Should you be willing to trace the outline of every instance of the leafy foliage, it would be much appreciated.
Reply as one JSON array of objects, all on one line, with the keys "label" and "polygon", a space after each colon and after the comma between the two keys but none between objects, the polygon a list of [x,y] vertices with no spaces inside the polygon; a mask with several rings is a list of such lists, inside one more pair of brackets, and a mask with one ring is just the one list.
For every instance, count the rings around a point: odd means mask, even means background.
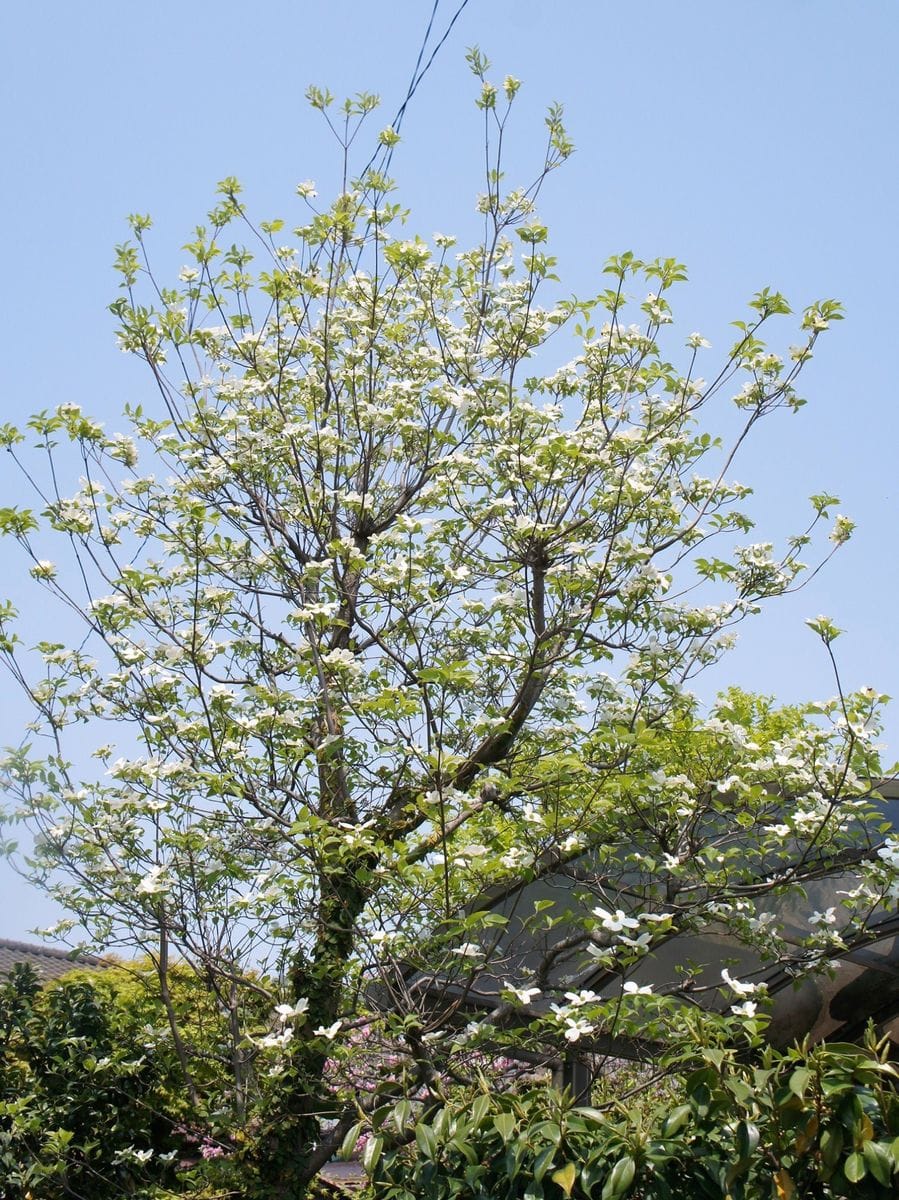
[{"label": "leafy foliage", "polygon": [[[497,1034],[548,1055],[569,1043],[621,1036],[693,1037],[681,999],[698,981],[685,971],[653,994],[633,976],[660,942],[712,924],[799,972],[863,936],[885,897],[896,898],[899,845],[884,842],[870,795],[880,695],[866,691],[769,719],[733,696],[707,718],[690,691],[691,679],[728,649],[735,625],[802,581],[806,553],[825,558],[852,533],[852,521],[836,513],[823,551],[814,548],[837,501],[816,495],[808,523],[781,544],[754,535],[745,486],[729,476],[741,446],[767,420],[802,407],[797,380],[840,305],[822,299],[794,318],[781,294],[764,288],[704,379],[705,338],[673,338],[673,294],[687,274],[676,260],[613,256],[597,295],[559,299],[547,231],[535,207],[544,182],[572,150],[556,106],[530,184],[506,184],[500,147],[519,81],[490,84],[486,59],[472,53],[487,150],[481,243],[456,253],[452,236],[410,237],[387,170],[397,131],[383,132],[376,157],[354,175],[350,150],[376,99],[364,93],[337,109],[326,91],[308,96],[338,132],[346,185],[319,207],[313,182],[299,184],[300,217],[252,222],[233,178],[185,247],[188,260],[172,286],[160,286],[149,264],[149,217],[131,217],[132,239],[117,251],[122,291],[113,305],[121,347],[145,363],[161,403],[127,410],[127,432],[113,434],[69,403],[0,432],[11,459],[38,488],[36,508],[0,512],[0,532],[20,543],[37,586],[83,620],[85,634],[25,649],[12,605],[0,606],[0,654],[34,706],[33,740],[14,749],[2,764],[15,812],[38,836],[33,868],[100,946],[121,940],[154,956],[164,1002],[168,961],[183,960],[216,997],[231,1080],[223,1123],[239,1130],[274,1193],[296,1195],[351,1127],[390,1093],[438,1095]],[[858,883],[842,914],[797,942],[783,938],[775,901],[851,855]],[[575,906],[547,901],[526,918],[541,950],[529,966],[503,945],[508,916],[471,902],[474,889],[513,889],[557,875],[571,882]],[[362,1029],[398,1050],[389,1075],[360,1090],[345,1070],[350,1037]],[[731,981],[700,981],[716,1001],[692,1019],[726,1030],[756,1021],[756,999],[731,1005]],[[168,1003],[167,1017],[189,1104],[207,1050],[183,1034],[190,1017]],[[467,1031],[459,1013],[478,991],[495,1001],[489,1018]],[[83,724],[98,730],[93,762],[82,762]],[[722,403],[736,423],[730,443],[716,436]],[[830,654],[838,630],[823,617],[813,626]],[[597,975],[596,988],[570,988],[584,963]],[[50,460],[43,483],[31,455]]]},{"label": "leafy foliage", "polygon": [[87,980],[65,980],[43,990],[32,968],[19,965],[0,987],[0,1168],[7,1200],[57,1200],[65,1196],[89,1196],[98,1200],[144,1195],[146,1186],[173,1178],[176,1148],[171,1123],[154,1105],[160,1091],[162,1069],[149,1048],[136,1041],[106,997]]},{"label": "leafy foliage", "polygon": [[849,1196],[885,1200],[894,1195],[899,1171],[899,1101],[895,1088],[899,1074],[870,1040],[865,1047],[839,1044],[794,1049],[780,1055],[769,1049],[753,1063],[742,1061],[733,1051],[706,1050],[704,1064],[687,1076],[679,1105],[646,1106],[639,1120],[624,1102],[597,1108],[573,1106],[566,1095],[543,1088],[517,1095],[484,1093],[442,1109],[434,1118],[416,1120],[406,1108],[383,1114],[377,1135],[367,1153],[374,1200],[613,1200],[630,1196],[634,1200],[758,1200]]}]

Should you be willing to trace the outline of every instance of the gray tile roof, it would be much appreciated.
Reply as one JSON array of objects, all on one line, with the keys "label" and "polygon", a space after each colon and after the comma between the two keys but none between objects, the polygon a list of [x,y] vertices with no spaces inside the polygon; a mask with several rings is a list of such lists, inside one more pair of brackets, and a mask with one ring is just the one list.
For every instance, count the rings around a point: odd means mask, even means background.
[{"label": "gray tile roof", "polygon": [[81,968],[100,969],[107,967],[108,963],[95,956],[43,945],[25,943],[13,940],[0,938],[0,980],[7,977],[16,963],[28,963],[46,981],[58,978],[73,970]]}]

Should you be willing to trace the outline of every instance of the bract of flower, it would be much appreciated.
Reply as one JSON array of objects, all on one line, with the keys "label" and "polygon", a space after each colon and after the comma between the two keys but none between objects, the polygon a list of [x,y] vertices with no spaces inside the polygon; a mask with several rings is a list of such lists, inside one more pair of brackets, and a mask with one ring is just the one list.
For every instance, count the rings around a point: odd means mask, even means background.
[{"label": "bract of flower", "polygon": [[147,873],[138,883],[136,887],[136,892],[141,895],[155,895],[164,893],[169,889],[169,884],[163,877],[165,870],[164,865],[155,865]]},{"label": "bract of flower", "polygon": [[816,926],[827,925],[834,925],[837,921],[837,917],[835,907],[831,906],[823,911],[814,911],[809,918],[809,923]]},{"label": "bract of flower", "polygon": [[519,1003],[523,1005],[528,1005],[536,997],[542,994],[540,988],[535,987],[519,988],[511,985],[507,985],[506,989],[515,999]]},{"label": "bract of flower", "polygon": [[343,1024],[343,1020],[338,1020],[329,1026],[319,1026],[314,1031],[314,1035],[323,1037],[327,1040],[333,1040],[336,1036]]},{"label": "bract of flower", "polygon": [[599,1001],[601,997],[596,993],[589,989],[585,989],[578,992],[566,992],[564,995],[570,1007],[575,1008],[579,1007]]},{"label": "bract of flower", "polygon": [[735,1015],[750,1018],[755,1017],[757,1010],[757,1006],[756,1002],[750,1001],[745,1001],[740,1004],[731,1006],[730,1011]]},{"label": "bract of flower", "polygon": [[567,1017],[565,1021],[564,1038],[571,1043],[577,1042],[581,1037],[590,1035],[594,1029],[593,1024],[582,1018]]},{"label": "bract of flower", "polygon": [[309,999],[304,997],[299,999],[295,1004],[280,1004],[276,1006],[274,1010],[283,1024],[302,1016],[307,1012],[309,1005]]},{"label": "bract of flower", "polygon": [[618,933],[628,929],[638,929],[640,922],[632,917],[628,916],[623,910],[618,909],[613,913],[596,906],[593,910],[594,915],[599,918],[601,924],[608,932]]},{"label": "bract of flower", "polygon": [[737,995],[751,995],[764,990],[764,985],[733,978],[725,967],[721,973],[721,977],[725,984]]},{"label": "bract of flower", "polygon": [[461,945],[450,950],[450,953],[463,958],[479,958],[483,957],[483,950],[481,946],[475,943],[466,942]]}]

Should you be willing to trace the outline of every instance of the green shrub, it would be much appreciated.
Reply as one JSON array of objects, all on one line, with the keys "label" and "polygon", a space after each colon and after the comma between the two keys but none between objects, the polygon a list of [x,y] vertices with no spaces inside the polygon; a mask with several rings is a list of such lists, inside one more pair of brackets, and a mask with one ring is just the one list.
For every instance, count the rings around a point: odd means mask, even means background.
[{"label": "green shrub", "polygon": [[163,1183],[173,1177],[176,1148],[170,1124],[151,1103],[160,1086],[160,1069],[140,1044],[122,1038],[115,1009],[93,983],[83,978],[68,978],[44,989],[32,968],[19,964],[0,988],[0,1171],[4,1200],[44,1200],[80,1196],[98,1200],[145,1195],[152,1181]]},{"label": "green shrub", "polygon": [[682,1102],[672,1107],[667,1096],[654,1108],[644,1101],[636,1113],[619,1104],[596,1108],[574,1106],[567,1096],[547,1087],[519,1094],[485,1094],[449,1105],[427,1119],[417,1119],[407,1103],[379,1113],[366,1153],[375,1200],[716,1200],[784,1200],[850,1196],[865,1200],[886,1200],[899,1192],[899,1100],[894,1089],[899,1074],[870,1039],[864,1047],[844,1044],[763,1053],[754,1063],[741,1062],[733,1050],[710,1049],[702,1052],[702,1064],[684,1079]]}]

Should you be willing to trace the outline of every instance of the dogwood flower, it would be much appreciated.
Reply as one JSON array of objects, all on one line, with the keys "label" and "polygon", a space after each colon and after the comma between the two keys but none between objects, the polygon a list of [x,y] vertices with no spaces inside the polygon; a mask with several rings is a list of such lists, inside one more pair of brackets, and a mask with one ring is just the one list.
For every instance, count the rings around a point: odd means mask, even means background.
[{"label": "dogwood flower", "polygon": [[319,1026],[314,1031],[314,1035],[323,1037],[328,1040],[333,1040],[342,1026],[343,1022],[341,1019],[328,1026]]},{"label": "dogwood flower", "polygon": [[285,1023],[305,1014],[309,1005],[309,1000],[306,998],[300,998],[294,1005],[286,1004],[280,1004],[276,1006],[274,1011],[278,1016],[281,1022]]},{"label": "dogwood flower", "polygon": [[450,953],[465,958],[478,958],[483,956],[483,950],[478,944],[470,942],[466,942],[458,947],[451,949]]},{"label": "dogwood flower", "polygon": [[732,991],[738,995],[752,995],[763,989],[761,985],[747,981],[743,981],[733,978],[727,969],[723,969],[721,973],[721,977],[724,982]]},{"label": "dogwood flower", "polygon": [[168,890],[168,884],[162,877],[166,867],[161,865],[155,865],[147,873],[138,883],[136,887],[136,892],[141,895],[154,895],[163,893]]},{"label": "dogwood flower", "polygon": [[565,992],[565,998],[571,1007],[578,1007],[598,1001],[601,997],[590,989],[585,989],[578,992]]},{"label": "dogwood flower", "polygon": [[816,911],[811,914],[809,918],[809,923],[813,925],[830,925],[835,924],[837,920],[835,907],[831,906],[826,909],[822,912]]},{"label": "dogwood flower", "polygon": [[583,1036],[588,1035],[593,1032],[593,1026],[586,1019],[569,1017],[566,1020],[566,1027],[564,1031],[564,1036],[569,1042],[573,1043],[579,1040]]},{"label": "dogwood flower", "polygon": [[746,1001],[740,1004],[732,1006],[730,1010],[734,1015],[750,1018],[755,1017],[757,1010],[757,1004],[752,1001]]},{"label": "dogwood flower", "polygon": [[594,915],[598,917],[602,925],[607,931],[615,933],[621,932],[627,929],[639,929],[639,921],[629,916],[621,909],[617,909],[614,914],[598,907],[593,909]]},{"label": "dogwood flower", "polygon": [[534,997],[541,995],[541,989],[536,987],[519,988],[509,985],[506,989],[520,1004],[525,1005],[529,1004]]},{"label": "dogwood flower", "polygon": [[292,1039],[294,1035],[293,1030],[289,1025],[281,1033],[271,1033],[263,1037],[258,1043],[261,1048],[268,1049],[276,1049],[285,1047]]}]

